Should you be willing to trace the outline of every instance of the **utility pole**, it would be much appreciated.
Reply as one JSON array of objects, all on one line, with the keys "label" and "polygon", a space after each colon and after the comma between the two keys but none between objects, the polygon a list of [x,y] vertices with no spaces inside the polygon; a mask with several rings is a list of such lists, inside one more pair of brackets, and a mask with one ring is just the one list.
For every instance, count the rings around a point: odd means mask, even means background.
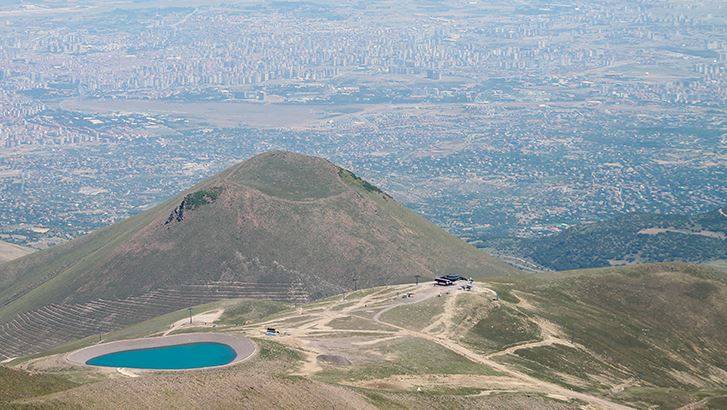
[{"label": "utility pole", "polygon": [[357,279],[355,276],[353,279],[353,290],[356,291],[357,289]]},{"label": "utility pole", "polygon": [[189,323],[191,326],[192,322],[192,308],[190,308],[192,307],[188,308],[189,316]]},{"label": "utility pole", "polygon": [[415,276],[416,282],[417,287],[419,284],[419,280],[421,276],[422,275],[416,274]]}]

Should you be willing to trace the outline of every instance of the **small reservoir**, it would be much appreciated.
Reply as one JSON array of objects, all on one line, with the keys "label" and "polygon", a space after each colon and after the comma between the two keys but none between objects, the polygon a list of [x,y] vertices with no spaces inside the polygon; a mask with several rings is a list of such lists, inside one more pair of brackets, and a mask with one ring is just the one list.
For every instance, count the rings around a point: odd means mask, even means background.
[{"label": "small reservoir", "polygon": [[256,345],[243,334],[229,333],[195,333],[114,341],[90,346],[66,354],[66,360],[72,364],[84,366],[137,369],[142,372],[165,371],[179,371],[212,368],[237,364],[251,357],[257,350]]},{"label": "small reservoir", "polygon": [[192,369],[225,365],[230,363],[238,356],[233,348],[223,343],[207,342],[193,343],[120,351],[98,356],[88,360],[86,364],[95,366],[161,370],[169,370]]}]

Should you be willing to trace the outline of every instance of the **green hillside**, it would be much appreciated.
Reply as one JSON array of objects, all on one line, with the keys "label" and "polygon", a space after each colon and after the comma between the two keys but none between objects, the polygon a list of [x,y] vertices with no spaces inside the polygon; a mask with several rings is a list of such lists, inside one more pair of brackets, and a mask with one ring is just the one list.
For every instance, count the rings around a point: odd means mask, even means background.
[{"label": "green hillside", "polygon": [[543,238],[529,239],[496,239],[485,241],[483,246],[495,248],[506,253],[530,259],[547,268],[557,270],[602,267],[611,265],[678,261],[699,263],[727,258],[727,217],[721,208],[711,212],[694,216],[649,214],[629,214],[610,220],[573,226],[557,234]]},{"label": "green hillside", "polygon": [[[323,159],[278,151],[263,154],[237,165],[142,214],[59,246],[0,266],[0,323],[13,320],[17,315],[52,303],[65,305],[83,303],[99,299],[118,299],[154,294],[160,289],[175,289],[188,285],[205,285],[205,292],[213,294],[215,284],[225,283],[237,286],[287,286],[298,295],[317,298],[353,288],[413,281],[416,274],[426,277],[453,272],[483,277],[507,274],[513,271],[499,261],[459,240],[400,205],[367,182]],[[286,295],[276,291],[279,299]]]},{"label": "green hillside", "polygon": [[[224,308],[224,313],[214,328],[193,326],[179,331],[214,331],[251,336],[260,347],[260,353],[248,362],[228,368],[198,372],[142,374],[133,379],[91,368],[70,367],[53,354],[78,348],[81,344],[68,345],[30,361],[14,362],[42,377],[25,388],[38,394],[23,395],[15,404],[80,408],[105,407],[234,407],[244,402],[253,407],[299,408],[302,397],[310,407],[363,408],[615,408],[620,407],[670,409],[686,406],[697,409],[720,409],[727,401],[724,353],[727,349],[727,280],[723,273],[705,267],[683,264],[657,264],[603,269],[545,273],[538,275],[490,279],[476,284],[472,291],[434,287],[428,284],[386,286],[351,292],[296,307],[264,301],[225,301],[196,308],[194,313]],[[158,334],[184,314],[163,316],[106,336],[112,340]],[[46,380],[75,382],[82,386],[57,384],[63,391],[45,396],[40,386]],[[264,337],[261,331],[270,325],[282,331],[285,337]]]},{"label": "green hillside", "polygon": [[9,403],[16,400],[49,394],[54,392],[68,389],[78,385],[72,382],[66,378],[55,375],[51,375],[40,373],[31,373],[0,366],[0,408],[9,407]]},{"label": "green hillside", "polygon": [[494,285],[505,297],[523,306],[522,299],[532,308],[520,309],[554,324],[574,346],[551,345],[516,351],[500,360],[522,368],[530,374],[576,389],[587,389],[634,403],[643,408],[647,403],[669,408],[677,407],[710,395],[727,396],[726,362],[724,355],[727,350],[727,277],[720,271],[695,265],[679,264],[655,264],[638,266],[549,273]]}]

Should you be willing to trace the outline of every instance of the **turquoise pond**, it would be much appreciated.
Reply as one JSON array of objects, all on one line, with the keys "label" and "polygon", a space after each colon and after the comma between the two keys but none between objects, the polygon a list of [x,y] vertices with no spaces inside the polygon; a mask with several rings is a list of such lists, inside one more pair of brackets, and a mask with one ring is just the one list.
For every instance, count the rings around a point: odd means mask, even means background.
[{"label": "turquoise pond", "polygon": [[87,361],[86,364],[97,366],[163,370],[191,369],[224,365],[233,361],[237,356],[235,350],[226,344],[209,342],[194,343],[121,351],[98,356]]}]

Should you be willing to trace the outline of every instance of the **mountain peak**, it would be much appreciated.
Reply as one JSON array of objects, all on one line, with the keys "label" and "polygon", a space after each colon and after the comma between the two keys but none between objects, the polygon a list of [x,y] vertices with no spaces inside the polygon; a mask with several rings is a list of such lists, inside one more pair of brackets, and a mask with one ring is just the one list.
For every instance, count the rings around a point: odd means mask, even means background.
[{"label": "mountain peak", "polygon": [[223,181],[237,184],[256,189],[270,196],[295,201],[306,201],[315,200],[337,195],[344,192],[348,189],[341,179],[339,173],[339,168],[325,159],[286,151],[276,150],[257,155],[233,167],[221,175]]},{"label": "mountain peak", "polygon": [[[428,277],[450,273],[479,277],[508,274],[513,270],[485,253],[454,237],[399,204],[368,182],[324,159],[282,151],[275,151],[256,156],[139,215],[57,247],[0,266],[0,323],[15,321],[20,313],[32,314],[50,304],[68,305],[68,309],[91,312],[100,326],[121,325],[124,320],[132,320],[222,298],[260,298],[295,301],[315,299],[359,287],[366,287],[413,281],[415,276]],[[127,316],[117,317],[113,311],[99,311],[110,299],[130,308]],[[65,330],[47,336],[62,341]]]}]

